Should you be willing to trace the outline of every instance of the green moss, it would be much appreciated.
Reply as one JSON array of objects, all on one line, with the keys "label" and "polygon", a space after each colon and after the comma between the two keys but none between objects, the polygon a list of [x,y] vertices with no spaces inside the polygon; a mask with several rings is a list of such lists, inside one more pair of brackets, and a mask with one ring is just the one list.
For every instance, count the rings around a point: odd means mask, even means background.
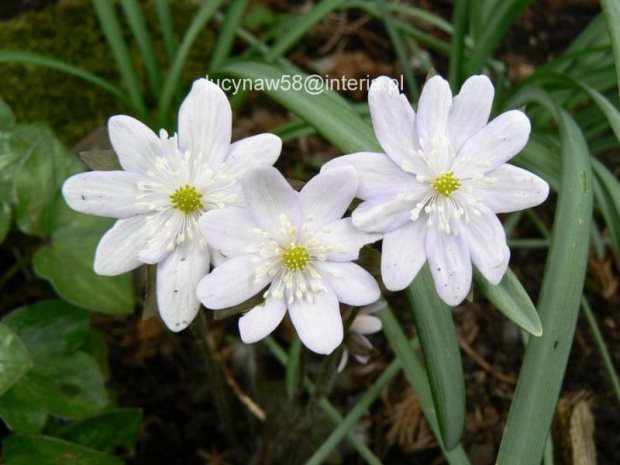
[{"label": "green moss", "polygon": [[[104,125],[110,115],[130,112],[129,108],[104,91],[84,81],[50,69],[34,66],[1,64],[0,69],[0,95],[12,108],[18,120],[24,122],[47,121],[65,143],[73,144],[99,126]],[[27,12],[9,21],[0,22],[0,46],[4,49],[21,50],[38,53],[66,61],[98,75],[123,89],[113,57],[110,52],[89,0],[70,0],[37,12]],[[205,74],[213,41],[213,33],[206,29],[195,42],[184,67],[183,80],[187,86],[195,78]],[[159,61],[165,73],[168,65],[156,15],[152,0],[142,0],[141,3]],[[119,7],[118,11],[126,41],[130,46],[132,55],[149,108],[154,109],[156,104],[147,80],[136,44]],[[189,0],[171,0],[177,40],[180,41],[198,7]]]}]

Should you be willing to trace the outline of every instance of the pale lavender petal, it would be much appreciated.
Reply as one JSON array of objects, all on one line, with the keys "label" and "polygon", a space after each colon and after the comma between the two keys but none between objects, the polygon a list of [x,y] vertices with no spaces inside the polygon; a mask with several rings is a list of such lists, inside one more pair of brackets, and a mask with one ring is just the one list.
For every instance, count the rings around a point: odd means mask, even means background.
[{"label": "pale lavender petal", "polygon": [[529,137],[531,127],[529,119],[522,111],[512,110],[500,115],[466,141],[458,154],[454,165],[454,169],[462,179],[478,174],[488,173],[506,162],[520,152],[526,144]]},{"label": "pale lavender petal", "polygon": [[413,185],[418,184],[414,176],[405,172],[398,166],[386,155],[381,153],[365,152],[361,152],[353,154],[337,157],[324,164],[321,170],[322,172],[340,166],[353,166],[357,171],[359,182],[357,197],[365,200],[378,195],[389,193],[396,193],[407,192]]},{"label": "pale lavender petal", "polygon": [[94,171],[75,175],[67,179],[63,185],[62,192],[67,203],[73,210],[94,215],[117,218],[126,218],[151,212],[148,204],[138,204],[137,197],[142,193],[137,189],[138,182],[145,181],[144,177],[138,174],[124,171]]},{"label": "pale lavender petal", "polygon": [[408,200],[401,194],[387,194],[377,196],[363,202],[353,211],[352,216],[353,225],[363,231],[379,233],[385,233],[401,227],[410,221],[411,216],[411,212],[419,198],[415,198]]},{"label": "pale lavender petal", "polygon": [[390,78],[383,76],[374,80],[370,89],[368,99],[374,130],[380,144],[390,158],[399,166],[407,161],[415,172],[426,174],[428,170],[422,159],[413,155],[418,147],[417,138],[415,130],[415,114],[405,97],[401,95],[397,84]]},{"label": "pale lavender petal", "polygon": [[447,135],[448,116],[452,105],[452,96],[449,83],[440,76],[434,76],[425,83],[419,101],[416,122],[417,133],[420,139],[424,141],[425,147],[430,147],[432,139],[436,136],[440,136]]},{"label": "pale lavender petal", "polygon": [[426,247],[430,270],[433,276],[437,292],[444,302],[452,306],[457,305],[463,301],[470,291],[472,276],[472,265],[466,238],[462,235],[456,236],[442,232],[435,228],[429,228],[427,235]]},{"label": "pale lavender petal", "polygon": [[374,316],[370,315],[358,314],[348,330],[354,332],[364,335],[367,334],[372,334],[378,332],[382,329],[382,323],[380,319]]},{"label": "pale lavender petal", "polygon": [[240,177],[250,169],[260,166],[272,166],[276,161],[280,155],[282,145],[282,141],[277,135],[264,133],[242,139],[236,142],[231,145],[227,156],[224,162],[229,171],[235,176]]},{"label": "pale lavender petal", "polygon": [[147,232],[145,226],[145,218],[141,216],[137,216],[131,218],[118,220],[111,229],[104,234],[97,247],[95,255],[94,268],[95,272],[100,275],[111,276],[119,275],[132,270],[143,264],[138,258],[138,252],[145,244],[147,237]]},{"label": "pale lavender petal", "polygon": [[312,294],[313,298],[311,302],[307,298],[295,299],[289,306],[289,314],[292,322],[303,344],[312,351],[319,354],[330,354],[343,342],[343,327],[338,300],[331,290]]},{"label": "pale lavender petal", "polygon": [[208,244],[221,252],[224,256],[231,257],[248,254],[248,248],[256,246],[263,240],[262,236],[255,232],[256,225],[254,221],[250,216],[247,210],[239,208],[232,207],[228,208],[208,211],[199,219],[199,227],[201,232],[207,240]]},{"label": "pale lavender petal", "polygon": [[248,206],[248,210],[258,227],[279,236],[282,223],[283,216],[295,226],[299,221],[299,208],[298,195],[277,169],[270,167],[259,167],[246,174],[243,185],[244,196]]},{"label": "pale lavender petal", "polygon": [[163,147],[161,141],[151,129],[136,119],[125,115],[118,115],[110,118],[108,122],[108,132],[111,143],[122,167],[127,171],[146,174],[148,171],[152,170],[157,158],[164,156]]},{"label": "pale lavender petal", "polygon": [[488,120],[492,107],[494,95],[494,88],[489,78],[483,75],[469,77],[462,86],[459,94],[454,97],[448,120],[448,135],[454,152],[458,153],[465,141],[485,126]]},{"label": "pale lavender petal", "polygon": [[472,182],[467,184],[473,189],[473,195],[482,199],[483,203],[495,213],[506,213],[530,208],[538,205],[547,199],[549,192],[549,186],[547,182],[529,171],[511,165],[505,164],[486,174],[487,177],[496,178],[494,183],[483,182]]},{"label": "pale lavender petal", "polygon": [[215,310],[224,309],[241,303],[256,295],[266,287],[271,279],[266,275],[257,282],[255,278],[257,265],[249,254],[232,258],[216,268],[208,275],[203,278],[198,285],[197,295],[200,300],[207,308]]},{"label": "pale lavender petal", "polygon": [[354,198],[358,187],[358,178],[354,168],[343,166],[324,171],[314,177],[304,186],[299,195],[299,202],[304,221],[313,218],[311,224],[313,228],[319,228],[334,221],[341,219]]},{"label": "pale lavender petal", "polygon": [[381,275],[386,288],[392,291],[399,291],[411,284],[426,260],[426,236],[428,227],[422,218],[414,222],[410,222],[399,228],[389,232],[383,238],[381,265]]},{"label": "pale lavender petal", "polygon": [[208,273],[210,264],[208,248],[200,249],[194,242],[186,241],[175,249],[170,255],[157,266],[157,298],[160,316],[170,330],[176,332],[183,330],[191,323],[197,314],[201,303],[196,296],[196,287],[203,276]]},{"label": "pale lavender petal", "polygon": [[334,292],[339,301],[348,305],[357,306],[367,305],[378,300],[381,295],[379,287],[372,275],[355,263],[347,262],[334,262],[326,261],[324,262],[315,262],[315,267]]},{"label": "pale lavender petal", "polygon": [[485,208],[479,208],[482,213],[480,216],[472,216],[470,221],[466,226],[466,235],[472,261],[487,280],[493,284],[499,284],[506,271],[509,262],[510,252],[507,246],[505,232],[501,223],[493,212]]},{"label": "pale lavender petal", "polygon": [[381,239],[381,234],[367,233],[360,230],[353,226],[351,218],[344,218],[327,225],[316,232],[316,236],[320,243],[336,250],[326,253],[327,260],[340,262],[356,260],[359,256],[359,251],[363,246],[377,241]]},{"label": "pale lavender petal", "polygon": [[228,154],[231,141],[232,117],[231,107],[225,94],[217,85],[205,79],[197,79],[193,84],[190,92],[183,102],[179,111],[179,145],[182,152],[189,150],[193,156],[203,160],[214,170],[224,161]]},{"label": "pale lavender petal", "polygon": [[256,306],[243,316],[239,320],[238,324],[241,338],[244,343],[250,344],[261,340],[273,332],[282,320],[287,310],[285,299],[278,299],[268,298],[265,302]]}]

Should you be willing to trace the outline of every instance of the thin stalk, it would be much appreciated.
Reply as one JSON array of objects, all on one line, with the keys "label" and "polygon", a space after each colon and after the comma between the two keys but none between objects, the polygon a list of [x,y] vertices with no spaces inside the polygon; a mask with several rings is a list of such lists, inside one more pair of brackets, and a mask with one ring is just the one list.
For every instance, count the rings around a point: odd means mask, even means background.
[{"label": "thin stalk", "polygon": [[231,405],[229,393],[219,365],[220,362],[211,344],[209,336],[207,319],[203,311],[199,311],[198,315],[190,327],[197,346],[203,359],[207,379],[212,387],[217,415],[218,419],[221,423],[223,431],[237,455],[241,457],[243,450],[235,432],[234,422],[234,418],[231,412]]}]

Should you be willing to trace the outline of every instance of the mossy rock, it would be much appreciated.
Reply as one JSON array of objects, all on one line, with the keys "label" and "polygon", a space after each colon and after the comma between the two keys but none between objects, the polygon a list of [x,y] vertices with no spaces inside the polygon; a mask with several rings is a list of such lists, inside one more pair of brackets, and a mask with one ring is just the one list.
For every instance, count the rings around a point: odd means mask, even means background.
[{"label": "mossy rock", "polygon": [[[131,114],[131,109],[100,88],[77,78],[44,67],[16,64],[0,64],[0,95],[12,108],[19,122],[48,121],[64,143],[73,144],[97,127],[105,124],[110,115],[122,113]],[[0,22],[0,46],[4,49],[28,51],[56,58],[78,66],[103,78],[120,88],[124,89],[113,58],[91,4],[88,0],[65,0],[59,4],[37,11],[26,12],[8,21]],[[213,33],[206,27],[195,42],[186,61],[183,72],[183,82],[187,87],[196,78],[205,74],[213,44]],[[155,109],[156,102],[149,84],[139,52],[121,9],[117,6],[117,12],[122,24],[125,42],[130,46],[133,63],[139,75],[140,83],[150,109]],[[140,1],[151,36],[157,57],[165,75],[168,63],[153,0]],[[171,0],[171,7],[178,44],[197,10],[197,6],[189,0]]]}]

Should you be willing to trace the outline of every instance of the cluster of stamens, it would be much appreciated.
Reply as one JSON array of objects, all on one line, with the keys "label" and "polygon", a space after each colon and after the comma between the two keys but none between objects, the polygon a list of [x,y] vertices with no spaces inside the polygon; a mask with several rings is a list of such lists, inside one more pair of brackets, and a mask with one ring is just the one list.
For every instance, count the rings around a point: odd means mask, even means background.
[{"label": "cluster of stamens", "polygon": [[179,187],[173,194],[169,195],[172,202],[172,206],[186,214],[191,214],[203,207],[202,200],[202,195],[198,193],[194,187],[187,185],[183,187]]},{"label": "cluster of stamens", "polygon": [[[260,236],[262,241],[257,247],[246,247],[246,252],[253,254],[252,261],[257,264],[255,275],[256,284],[264,282],[266,276],[272,283],[262,297],[266,298],[270,297],[281,300],[288,293],[288,304],[293,303],[297,299],[305,299],[311,303],[314,299],[313,294],[327,290],[323,284],[321,276],[313,264],[317,261],[325,261],[329,252],[346,252],[346,248],[342,244],[328,243],[318,239],[311,224],[315,220],[311,215],[299,229],[289,221],[285,214],[279,216],[279,230],[277,235],[258,228],[254,228],[254,233]],[[334,230],[328,227],[324,227],[319,230],[326,235]]]},{"label": "cluster of stamens", "polygon": [[[420,149],[411,151],[411,157],[419,157],[423,159],[428,169],[429,175],[418,174],[409,161],[404,161],[401,167],[404,171],[414,175],[419,183],[428,185],[429,189],[422,199],[416,203],[410,214],[411,221],[417,221],[423,211],[427,216],[426,224],[430,227],[436,222],[439,230],[448,234],[458,235],[461,231],[460,224],[462,218],[467,224],[471,221],[469,213],[479,216],[482,212],[476,207],[483,199],[474,196],[472,188],[463,182],[482,182],[490,184],[495,183],[498,179],[479,174],[463,179],[457,177],[458,167],[471,162],[471,160],[457,159],[449,140],[446,136],[434,136],[430,145],[423,139],[419,140]],[[409,202],[419,199],[419,195],[408,193],[398,195],[402,200]],[[476,164],[482,168],[489,164],[485,160]]]}]

